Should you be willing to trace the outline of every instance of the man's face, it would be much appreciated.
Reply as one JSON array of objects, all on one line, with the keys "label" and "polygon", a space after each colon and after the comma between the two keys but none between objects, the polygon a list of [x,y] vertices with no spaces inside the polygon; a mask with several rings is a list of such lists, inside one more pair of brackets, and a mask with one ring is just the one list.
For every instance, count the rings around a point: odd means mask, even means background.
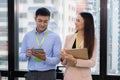
[{"label": "man's face", "polygon": [[39,16],[35,17],[36,27],[37,25],[37,31],[40,32],[44,32],[42,31],[46,30],[47,27],[49,22],[50,18],[49,16],[43,16],[37,15]]}]

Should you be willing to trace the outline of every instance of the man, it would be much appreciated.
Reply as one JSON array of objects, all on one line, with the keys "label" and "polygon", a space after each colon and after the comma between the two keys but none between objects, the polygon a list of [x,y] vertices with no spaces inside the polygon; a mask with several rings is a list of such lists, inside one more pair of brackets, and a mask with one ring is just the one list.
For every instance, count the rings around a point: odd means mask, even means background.
[{"label": "man", "polygon": [[[26,80],[56,80],[56,75],[55,68],[58,63],[59,63],[60,59],[61,42],[60,37],[58,35],[51,31],[47,29],[48,24],[50,20],[50,13],[48,9],[41,7],[43,8],[40,8],[36,11],[35,16],[36,28],[33,30],[27,33],[24,37],[21,48],[20,55],[20,60],[25,61],[29,60],[28,61],[28,68],[29,72],[26,75]],[[34,51],[37,49],[42,52],[40,52]]]}]

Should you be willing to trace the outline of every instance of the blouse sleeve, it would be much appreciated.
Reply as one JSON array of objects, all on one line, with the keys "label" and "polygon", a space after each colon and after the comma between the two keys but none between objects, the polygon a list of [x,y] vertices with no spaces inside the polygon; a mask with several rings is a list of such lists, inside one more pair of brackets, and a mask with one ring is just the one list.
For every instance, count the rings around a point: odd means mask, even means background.
[{"label": "blouse sleeve", "polygon": [[77,59],[77,61],[76,66],[79,67],[94,67],[96,62],[96,40],[95,38],[94,50],[93,48],[93,53],[92,57],[88,60]]},{"label": "blouse sleeve", "polygon": [[[62,65],[66,65],[67,63],[66,59],[62,59],[61,62]],[[67,48],[67,44],[68,36],[66,36],[64,47],[66,49]]]}]

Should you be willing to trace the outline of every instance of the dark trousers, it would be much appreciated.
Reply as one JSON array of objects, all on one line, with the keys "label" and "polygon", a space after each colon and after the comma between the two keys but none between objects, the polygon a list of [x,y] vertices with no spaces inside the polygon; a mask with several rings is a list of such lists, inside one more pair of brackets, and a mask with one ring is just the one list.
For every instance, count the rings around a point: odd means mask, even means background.
[{"label": "dark trousers", "polygon": [[56,71],[54,70],[50,70],[46,71],[30,71],[26,74],[25,75],[26,80],[56,80]]},{"label": "dark trousers", "polygon": [[0,80],[2,80],[1,73],[0,74]]}]

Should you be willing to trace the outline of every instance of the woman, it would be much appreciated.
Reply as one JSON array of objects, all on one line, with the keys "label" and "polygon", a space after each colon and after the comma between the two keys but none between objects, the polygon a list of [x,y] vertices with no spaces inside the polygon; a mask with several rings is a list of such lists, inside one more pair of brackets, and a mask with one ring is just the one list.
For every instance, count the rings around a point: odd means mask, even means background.
[{"label": "woman", "polygon": [[[64,80],[92,80],[91,73],[91,66],[92,68],[95,64],[96,60],[96,43],[94,29],[94,22],[93,17],[90,13],[84,12],[78,15],[75,23],[76,27],[75,26],[76,30],[76,33],[72,34],[67,36],[66,39],[64,48],[66,48],[61,51],[61,63],[64,65],[66,65],[66,69],[64,75]],[[87,48],[88,50],[88,55],[89,59],[88,60],[78,59],[75,58],[71,55],[66,53],[65,50],[66,49],[71,49],[74,48]],[[66,61],[70,61],[75,64],[75,67],[70,66],[68,62]]]}]

